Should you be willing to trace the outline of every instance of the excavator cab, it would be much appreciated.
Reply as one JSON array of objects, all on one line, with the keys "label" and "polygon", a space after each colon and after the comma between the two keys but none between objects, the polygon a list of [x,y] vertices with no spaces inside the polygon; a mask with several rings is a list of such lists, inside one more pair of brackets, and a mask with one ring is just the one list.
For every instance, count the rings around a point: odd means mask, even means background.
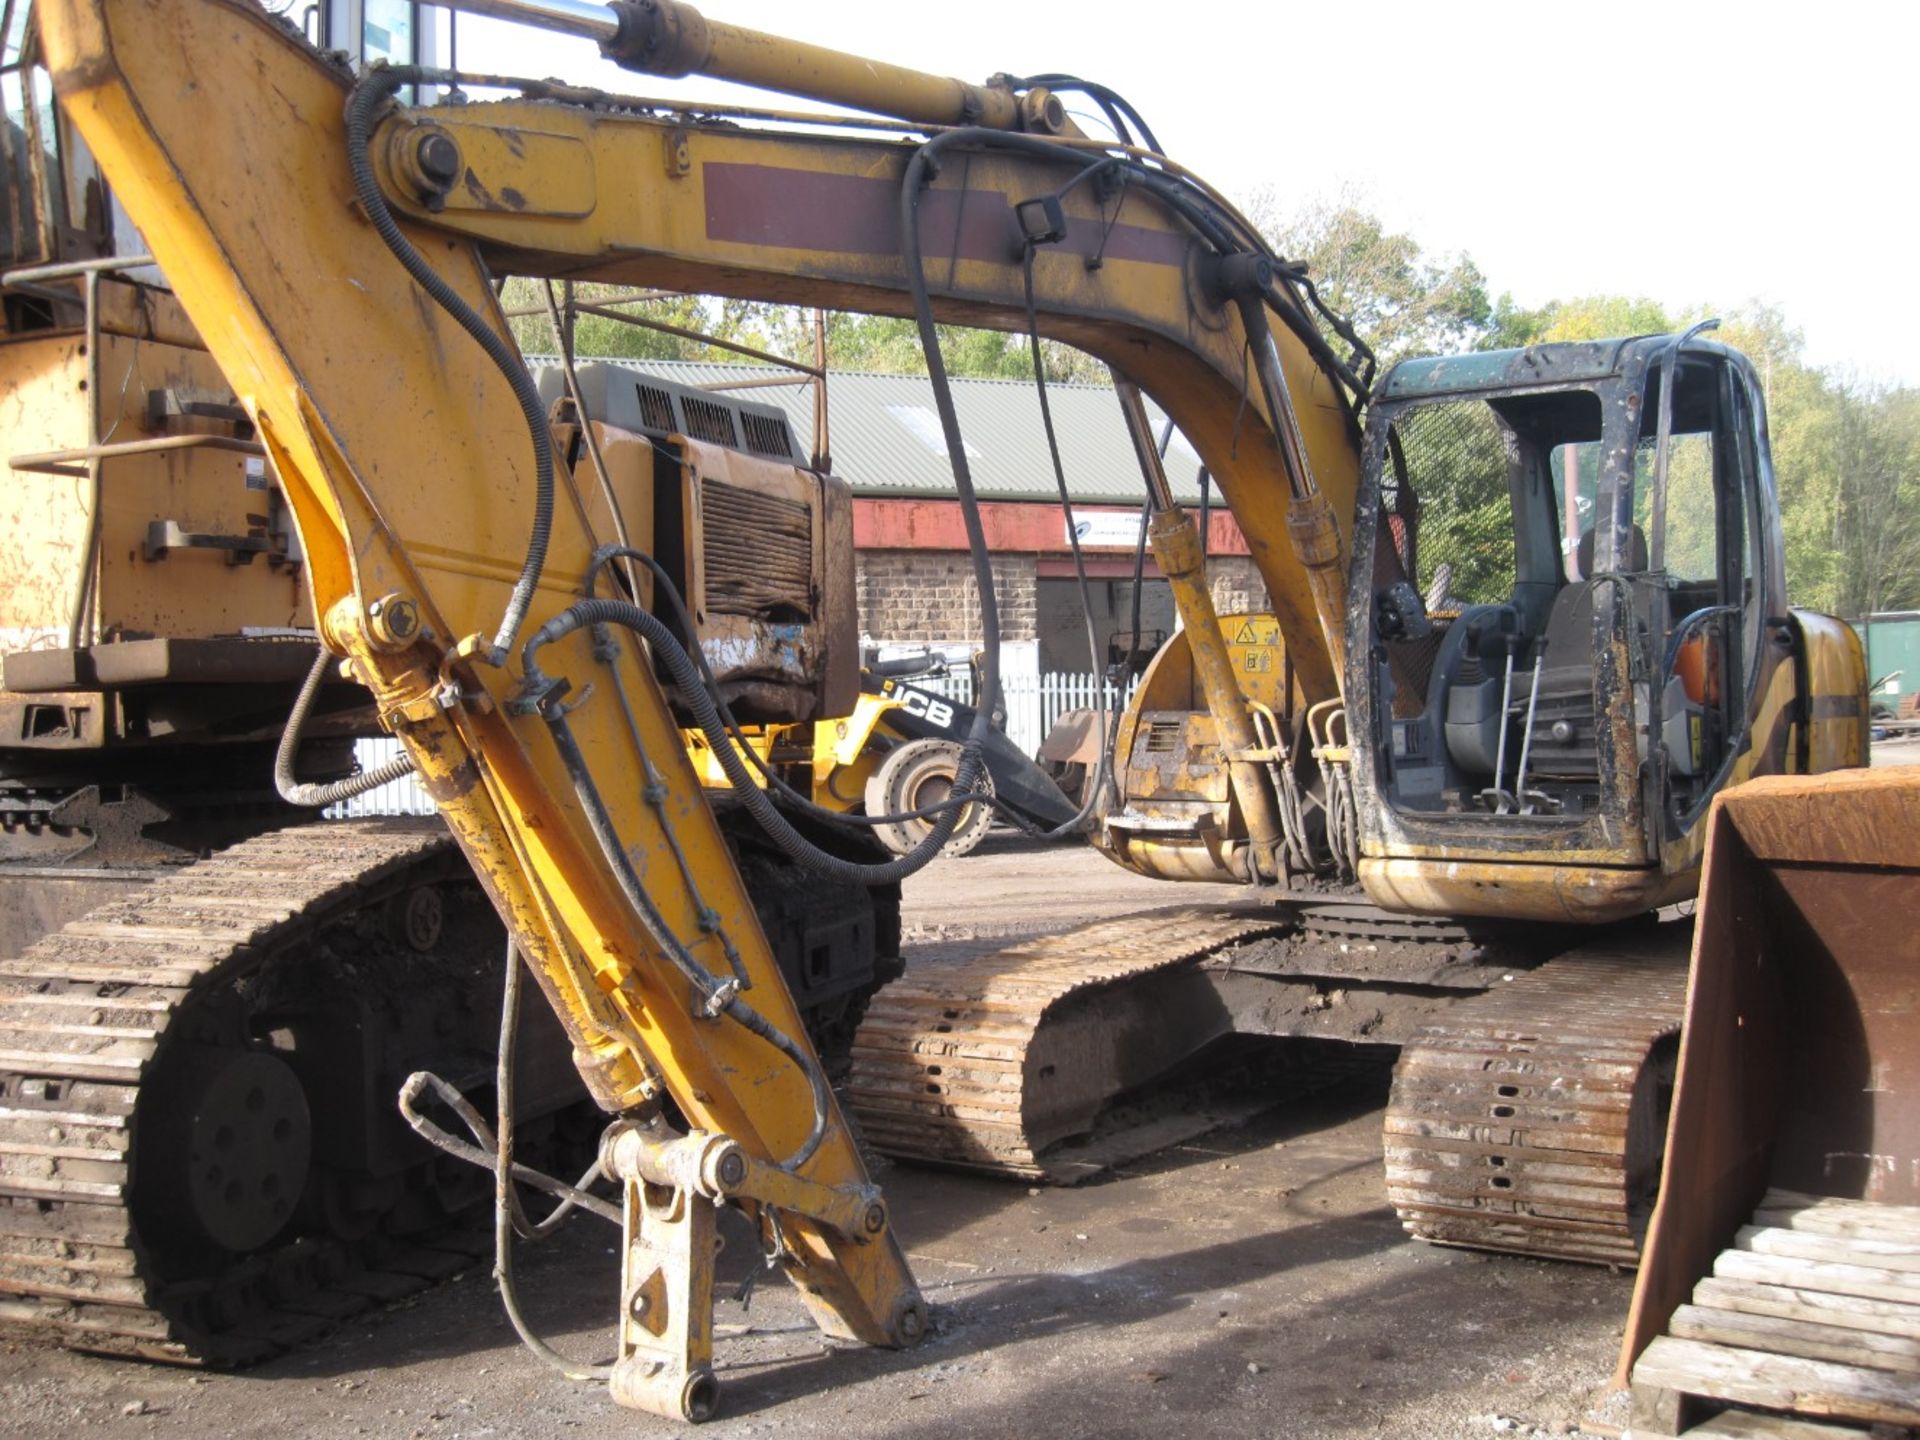
[{"label": "excavator cab", "polygon": [[1699,826],[1710,798],[1734,778],[1859,762],[1837,734],[1817,738],[1797,707],[1814,647],[1824,651],[1823,673],[1849,670],[1844,626],[1788,611],[1777,505],[1758,381],[1743,355],[1691,333],[1402,362],[1385,378],[1373,406],[1350,580],[1355,623],[1349,675],[1361,844],[1361,880],[1379,901],[1401,908],[1512,915],[1515,899],[1540,918],[1604,920],[1636,913],[1691,891],[1699,856]]}]

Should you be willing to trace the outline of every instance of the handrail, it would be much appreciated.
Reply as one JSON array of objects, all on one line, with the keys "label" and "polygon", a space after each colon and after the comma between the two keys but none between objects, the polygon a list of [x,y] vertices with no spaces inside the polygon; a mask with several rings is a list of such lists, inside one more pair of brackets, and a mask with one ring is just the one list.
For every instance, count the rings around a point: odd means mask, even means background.
[{"label": "handrail", "polygon": [[190,434],[161,437],[154,439],[86,446],[73,449],[29,454],[12,457],[7,464],[15,471],[84,478],[89,472],[79,462],[95,462],[146,453],[169,452],[201,448],[229,451],[246,455],[265,457],[266,451],[262,442],[219,435]]}]

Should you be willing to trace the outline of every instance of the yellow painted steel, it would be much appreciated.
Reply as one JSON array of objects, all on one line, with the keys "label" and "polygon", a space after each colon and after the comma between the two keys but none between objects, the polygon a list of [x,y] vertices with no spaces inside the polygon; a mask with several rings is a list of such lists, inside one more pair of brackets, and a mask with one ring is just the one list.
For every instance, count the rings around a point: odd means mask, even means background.
[{"label": "yellow painted steel", "polygon": [[[1808,728],[1804,770],[1814,774],[1868,764],[1869,729],[1866,690],[1869,679],[1863,642],[1852,626],[1834,617],[1814,612],[1795,610],[1792,615],[1807,651],[1804,723]],[[1788,751],[1798,761],[1802,752],[1796,745]]]},{"label": "yellow painted steel", "polygon": [[1474,859],[1432,860],[1415,857],[1362,858],[1359,875],[1369,897],[1388,908],[1415,914],[1474,916],[1562,923],[1596,924],[1629,918],[1690,897],[1698,876],[1692,870],[1675,877],[1657,867],[1621,868],[1561,858],[1557,854],[1552,861],[1503,862]]},{"label": "yellow painted steel", "polygon": [[[1196,665],[1195,627],[1177,631],[1153,656],[1126,710],[1117,721],[1114,751],[1124,808],[1148,820],[1147,829],[1108,824],[1097,843],[1117,863],[1135,872],[1168,880],[1214,882],[1248,877],[1244,840],[1230,839],[1236,801],[1215,718],[1207,709]],[[1282,718],[1305,713],[1278,621],[1272,614],[1232,614],[1214,618],[1234,686],[1248,712],[1265,719],[1270,733],[1294,744]],[[1178,727],[1177,737],[1149,742],[1143,728],[1158,728],[1163,737],[1169,725]]]},{"label": "yellow painted steel", "polygon": [[[453,662],[443,674],[446,646],[496,623],[525,547],[534,505],[528,442],[509,384],[450,318],[425,300],[355,208],[345,160],[342,75],[284,34],[255,5],[217,0],[57,0],[40,10],[47,55],[58,92],[255,423],[296,511],[323,630],[374,693],[570,1032],[590,1087],[605,1106],[624,1109],[665,1087],[696,1126],[727,1133],[758,1158],[778,1159],[795,1151],[812,1121],[808,1085],[781,1054],[730,1021],[695,1018],[690,987],[664,959],[606,871],[541,721],[507,713],[512,674]],[[630,651],[623,658],[644,752],[669,781],[672,822],[703,894],[742,953],[755,1008],[804,1046],[802,1027],[648,665]],[[874,1343],[894,1343],[919,1296],[892,1235],[852,1239],[797,1216],[783,1222],[797,1284],[823,1329]],[[677,879],[661,820],[626,779],[643,771],[642,757],[603,688],[571,718],[618,828],[669,925],[710,968],[727,968],[691,894]],[[593,544],[585,500],[561,466],[551,553],[531,620],[535,625],[576,597]],[[504,334],[508,331],[473,247],[416,229],[413,238],[450,285]],[[428,634],[404,649],[384,648],[368,629],[367,606],[392,593],[415,600]],[[828,1186],[865,1182],[861,1162],[837,1110],[807,1176]],[[549,668],[584,685],[598,668],[582,635],[553,646]]]},{"label": "yellow painted steel", "polygon": [[[776,769],[775,750],[806,750],[810,798],[821,807],[842,812],[854,811],[865,803],[865,785],[883,756],[867,747],[877,728],[883,728],[885,713],[898,708],[898,702],[880,696],[862,693],[850,715],[803,725],[777,726],[742,726],[742,733],[757,757]],[[726,773],[702,731],[690,729],[683,733],[690,756],[705,787],[719,791],[730,785]],[[749,761],[749,773],[762,790],[767,788],[765,776]]]},{"label": "yellow painted steel", "polygon": [[1195,682],[1205,700],[1219,749],[1247,833],[1247,878],[1284,879],[1284,867],[1280,857],[1283,835],[1276,797],[1256,756],[1263,746],[1245,701],[1206,579],[1204,550],[1194,518],[1178,506],[1155,513],[1148,530],[1156,561],[1169,584],[1187,639]]},{"label": "yellow painted steel", "polygon": [[[629,114],[511,101],[413,111],[376,133],[373,153],[396,204],[453,235],[471,238],[498,271],[564,276],[893,315],[911,314],[896,216],[909,151],[898,143],[859,138],[683,126]],[[1079,236],[1110,234],[1098,265],[1072,246],[1041,247],[1033,264],[1041,333],[1091,352],[1151,392],[1194,445],[1239,523],[1295,655],[1302,691],[1314,702],[1338,694],[1313,590],[1290,539],[1285,471],[1258,385],[1247,390],[1243,330],[1235,314],[1202,298],[1193,272],[1200,250],[1186,225],[1148,194],[1130,191],[1116,220],[1083,184],[1062,202]],[[984,149],[945,166],[923,200],[923,242],[934,309],[944,321],[1001,329],[1025,328],[1022,266],[1011,205],[1058,189],[1073,167]],[[1275,336],[1318,482],[1346,547],[1359,471],[1357,437],[1327,374],[1283,325]],[[434,211],[408,179],[410,153],[434,131],[459,139],[468,175],[454,193],[496,197],[491,205]],[[578,219],[580,169],[559,176],[515,153],[508,138],[477,149],[474,128],[581,143],[592,160],[593,208]]]},{"label": "yellow painted steel", "polygon": [[615,57],[635,68],[666,76],[683,76],[696,73],[764,89],[935,125],[975,124],[1004,129],[1020,124],[1022,108],[1010,88],[1002,85],[973,85],[710,19],[682,0],[653,0],[655,42],[646,55],[630,62],[616,52]]},{"label": "yellow painted steel", "polygon": [[[251,485],[247,458],[231,451],[195,449],[116,456],[100,462],[99,540],[89,560],[90,496],[80,474],[21,470],[8,474],[0,499],[0,651],[67,646],[73,608],[90,564],[96,577],[81,629],[83,645],[89,638],[208,637],[239,634],[243,626],[286,627],[307,623],[298,567],[258,559],[239,565],[214,550],[178,551],[149,559],[145,547],[148,525],[156,516],[176,520],[184,530],[231,535],[264,532],[274,506],[257,458]],[[102,280],[98,398],[87,395],[89,363],[83,330],[32,332],[0,339],[0,428],[8,447],[0,459],[80,449],[89,443],[89,403],[99,404],[97,434],[120,443],[154,438],[147,414],[148,392],[169,390],[203,400],[226,401],[230,388],[212,358],[199,346],[171,298]]]}]

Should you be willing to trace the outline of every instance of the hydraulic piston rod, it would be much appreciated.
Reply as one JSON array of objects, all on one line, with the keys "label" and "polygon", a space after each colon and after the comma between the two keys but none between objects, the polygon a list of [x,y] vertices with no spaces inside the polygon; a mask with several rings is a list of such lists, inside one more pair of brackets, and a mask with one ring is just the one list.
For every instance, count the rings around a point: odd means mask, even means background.
[{"label": "hydraulic piston rod", "polygon": [[449,0],[449,7],[596,41],[608,58],[629,69],[666,77],[701,75],[929,125],[975,125],[1001,129],[1023,129],[1021,102],[1009,86],[971,84],[713,20],[679,0],[618,0],[607,6],[584,0]]},{"label": "hydraulic piston rod", "polygon": [[1283,824],[1274,791],[1268,786],[1259,756],[1264,746],[1237,680],[1206,579],[1202,541],[1191,514],[1173,500],[1137,385],[1112,371],[1115,388],[1154,507],[1148,533],[1156,560],[1168,582],[1191,650],[1195,675],[1229,760],[1229,778],[1246,819],[1251,847],[1246,878],[1254,881],[1284,879]]}]

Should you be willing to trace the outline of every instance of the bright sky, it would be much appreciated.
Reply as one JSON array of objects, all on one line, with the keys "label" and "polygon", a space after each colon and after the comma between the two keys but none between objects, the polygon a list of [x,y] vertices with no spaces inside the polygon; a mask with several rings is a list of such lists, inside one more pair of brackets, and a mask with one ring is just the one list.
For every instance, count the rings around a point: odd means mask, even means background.
[{"label": "bright sky", "polygon": [[[1237,197],[1270,182],[1284,203],[1350,195],[1433,252],[1466,252],[1500,291],[1526,304],[1604,291],[1731,308],[1755,297],[1778,306],[1804,331],[1810,360],[1884,381],[1920,385],[1920,288],[1911,269],[1920,234],[1916,176],[1920,3],[1841,0],[1790,7],[1775,0],[1614,0],[1607,4],[1478,0],[1303,5],[986,0],[917,5],[901,0],[704,0],[706,15],[977,82],[996,72],[1071,71],[1119,90],[1148,119],[1168,153]],[[464,15],[459,22],[461,68],[559,76],[633,94],[722,94],[711,82],[667,82],[614,70],[588,42],[540,36]]]}]

